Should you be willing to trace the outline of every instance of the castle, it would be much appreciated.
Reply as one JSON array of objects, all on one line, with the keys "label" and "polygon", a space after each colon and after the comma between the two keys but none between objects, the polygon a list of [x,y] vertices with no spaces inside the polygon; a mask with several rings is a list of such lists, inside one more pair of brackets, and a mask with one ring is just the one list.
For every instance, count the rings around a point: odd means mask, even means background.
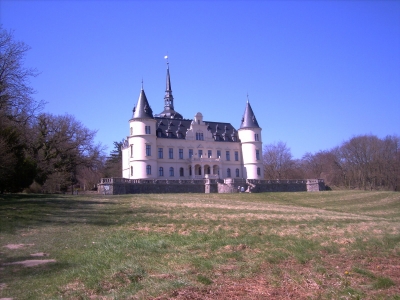
[{"label": "castle", "polygon": [[222,179],[231,178],[254,179],[263,179],[262,148],[261,130],[248,99],[245,108],[244,113],[238,131],[229,123],[209,121],[203,121],[203,115],[199,112],[191,119],[186,119],[174,109],[174,99],[172,93],[169,65],[167,60],[166,90],[164,100],[164,111],[154,115],[143,88],[143,83],[137,103],[133,109],[132,117],[129,121],[130,131],[122,147],[122,177],[128,179]]},{"label": "castle", "polygon": [[167,60],[166,90],[164,100],[164,110],[158,114],[154,114],[142,86],[138,100],[133,109],[132,117],[129,121],[130,131],[121,148],[122,152],[122,178],[102,178],[98,186],[98,193],[105,194],[156,193],[236,193],[244,190],[248,192],[312,191],[319,191],[325,188],[323,180],[317,179],[293,180],[265,180],[263,171],[261,130],[251,106],[247,98],[243,116],[238,131],[229,123],[203,120],[203,115],[199,112],[191,119],[184,119],[182,115],[175,110],[170,78],[169,65]]}]

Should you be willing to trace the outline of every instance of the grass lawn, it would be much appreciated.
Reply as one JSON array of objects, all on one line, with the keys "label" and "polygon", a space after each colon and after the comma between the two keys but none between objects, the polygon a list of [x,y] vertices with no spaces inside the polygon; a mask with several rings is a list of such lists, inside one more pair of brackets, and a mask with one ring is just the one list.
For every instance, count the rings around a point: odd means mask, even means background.
[{"label": "grass lawn", "polygon": [[0,298],[27,299],[341,299],[400,299],[400,193],[381,191],[376,192],[354,191],[332,191],[309,193],[211,194],[161,194],[112,196],[108,195],[0,195]]}]

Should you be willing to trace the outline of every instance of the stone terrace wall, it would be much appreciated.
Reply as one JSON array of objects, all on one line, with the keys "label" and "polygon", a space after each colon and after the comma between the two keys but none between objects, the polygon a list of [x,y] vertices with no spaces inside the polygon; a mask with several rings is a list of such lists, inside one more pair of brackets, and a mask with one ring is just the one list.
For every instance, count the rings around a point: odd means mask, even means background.
[{"label": "stone terrace wall", "polygon": [[244,187],[244,191],[253,193],[266,192],[278,192],[321,191],[325,190],[325,185],[323,180],[319,179],[295,180],[256,180],[234,179],[229,178],[224,180],[213,179],[179,180],[152,180],[116,178],[102,178],[101,183],[98,184],[98,193],[103,194],[137,194],[141,193],[145,194],[150,193],[236,193],[241,191],[240,187]]},{"label": "stone terrace wall", "polygon": [[307,179],[303,180],[246,180],[251,185],[250,192],[287,192],[310,191],[321,191],[325,190],[325,185],[323,179]]},{"label": "stone terrace wall", "polygon": [[[146,194],[151,193],[204,193],[206,192],[205,188],[206,180],[152,180],[117,178],[102,178],[100,184],[98,184],[98,194],[111,194],[115,195],[120,194],[136,194],[142,193]],[[210,189],[215,193],[216,188]],[[216,186],[216,182],[212,184]]]}]

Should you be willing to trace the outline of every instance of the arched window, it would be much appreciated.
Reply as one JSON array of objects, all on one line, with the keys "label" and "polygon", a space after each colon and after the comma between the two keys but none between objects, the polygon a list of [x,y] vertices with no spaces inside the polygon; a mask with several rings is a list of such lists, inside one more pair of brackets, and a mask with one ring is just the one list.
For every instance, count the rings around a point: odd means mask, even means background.
[{"label": "arched window", "polygon": [[146,167],[146,173],[147,175],[151,175],[151,167],[152,166],[148,165]]},{"label": "arched window", "polygon": [[131,144],[130,147],[131,157],[133,157],[133,144]]},{"label": "arched window", "polygon": [[181,167],[180,170],[180,176],[183,177],[184,175],[184,168]]},{"label": "arched window", "polygon": [[131,171],[131,176],[133,176],[133,169],[132,165],[130,169]]},{"label": "arched window", "polygon": [[133,133],[133,129],[134,128],[130,127],[130,135],[134,134]]},{"label": "arched window", "polygon": [[236,172],[236,177],[239,177],[239,169],[237,167]]},{"label": "arched window", "polygon": [[160,167],[159,170],[159,177],[160,177],[164,176],[163,167]]},{"label": "arched window", "polygon": [[172,167],[169,168],[169,173],[170,177],[173,177],[174,175],[174,168]]},{"label": "arched window", "polygon": [[260,176],[261,175],[261,171],[259,167],[257,169],[257,175]]},{"label": "arched window", "polygon": [[231,170],[229,167],[227,170],[227,177],[231,177]]}]

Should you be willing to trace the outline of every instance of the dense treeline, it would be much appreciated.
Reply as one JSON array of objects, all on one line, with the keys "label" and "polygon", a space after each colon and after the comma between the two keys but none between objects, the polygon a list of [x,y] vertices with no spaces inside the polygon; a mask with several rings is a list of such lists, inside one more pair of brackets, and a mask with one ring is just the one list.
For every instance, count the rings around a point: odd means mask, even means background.
[{"label": "dense treeline", "polygon": [[25,189],[35,192],[60,192],[73,191],[75,186],[85,190],[94,188],[96,184],[106,173],[115,176],[120,176],[121,172],[117,175],[113,170],[115,158],[105,158],[103,146],[94,142],[96,132],[87,128],[80,122],[70,115],[54,115],[41,112],[45,104],[41,101],[36,101],[33,96],[35,92],[29,85],[29,80],[38,74],[35,69],[25,68],[22,64],[25,55],[29,48],[26,44],[14,40],[12,32],[4,30],[0,25],[0,193],[7,192],[19,192]]},{"label": "dense treeline", "polygon": [[301,160],[294,160],[287,145],[281,142],[264,146],[264,154],[263,154],[266,178],[273,179],[277,179],[286,178],[290,179],[301,178],[323,178],[328,186],[341,188],[374,189],[382,189],[399,190],[400,186],[400,138],[397,136],[388,136],[382,139],[372,135],[360,135],[352,138],[341,145],[328,151],[321,151],[314,154],[308,153],[303,156]]}]

